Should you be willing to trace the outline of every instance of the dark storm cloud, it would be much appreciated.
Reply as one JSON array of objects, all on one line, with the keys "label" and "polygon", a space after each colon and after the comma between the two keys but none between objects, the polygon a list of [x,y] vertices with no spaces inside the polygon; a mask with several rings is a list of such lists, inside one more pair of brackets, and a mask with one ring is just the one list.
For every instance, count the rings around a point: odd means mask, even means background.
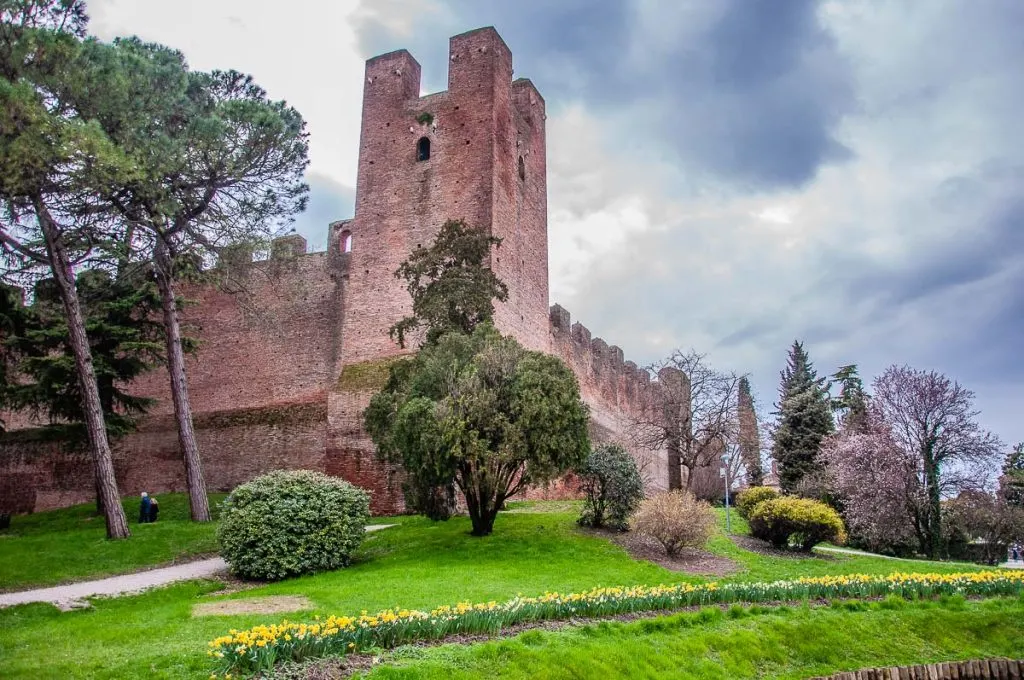
[{"label": "dark storm cloud", "polygon": [[305,212],[297,216],[294,226],[296,230],[307,239],[309,251],[322,250],[326,248],[327,229],[330,222],[353,217],[355,190],[335,181],[323,174],[312,172],[305,178],[310,187],[309,203]]},{"label": "dark storm cloud", "polygon": [[517,74],[530,77],[549,98],[549,111],[578,98],[609,120],[609,146],[639,143],[649,155],[671,154],[676,162],[695,172],[754,187],[800,186],[813,178],[821,165],[850,158],[850,151],[833,136],[840,118],[853,107],[848,70],[830,34],[820,25],[816,0],[693,2],[670,3],[645,12],[640,4],[617,0],[596,6],[588,1],[554,2],[531,0],[514,3],[482,3],[475,0],[443,0],[443,10],[418,16],[413,35],[397,35],[388,22],[402,4],[366,5],[355,24],[361,47],[367,56],[403,46],[409,48],[425,67],[427,88],[443,90],[447,51],[436,37],[492,23],[513,49]]}]

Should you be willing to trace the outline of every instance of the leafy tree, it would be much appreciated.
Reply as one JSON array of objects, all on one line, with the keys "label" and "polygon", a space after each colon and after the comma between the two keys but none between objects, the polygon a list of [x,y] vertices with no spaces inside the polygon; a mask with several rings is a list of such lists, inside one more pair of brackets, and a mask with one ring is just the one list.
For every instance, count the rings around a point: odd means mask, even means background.
[{"label": "leafy tree", "polygon": [[981,555],[969,555],[969,557],[980,557],[983,562],[990,565],[995,565],[1006,559],[1006,552],[1009,545],[1024,539],[1024,508],[1008,504],[1002,499],[985,491],[967,490],[944,505],[943,511],[947,525],[944,529],[947,535],[953,535],[961,537],[964,543],[970,543],[972,539],[980,539]]},{"label": "leafy tree", "polygon": [[582,462],[589,450],[588,409],[581,399],[574,374],[556,357],[523,349],[514,338],[501,336],[490,323],[482,323],[469,335],[459,332],[446,333],[411,357],[394,363],[386,388],[373,397],[365,413],[365,425],[381,456],[390,461],[400,463],[410,477],[424,476],[433,484],[453,482],[465,500],[475,536],[490,535],[498,511],[505,500],[530,484],[551,480]]},{"label": "leafy tree", "polygon": [[470,334],[479,324],[492,320],[494,312],[493,300],[504,302],[507,298],[507,287],[486,264],[489,260],[492,246],[500,247],[501,239],[492,236],[484,230],[469,227],[461,220],[449,220],[441,228],[433,244],[428,248],[415,250],[395,273],[396,278],[404,280],[412,301],[412,315],[404,318],[390,328],[390,336],[405,348],[408,335],[422,328],[426,329],[425,342],[432,343],[446,333],[459,332]]},{"label": "leafy tree", "polygon": [[577,470],[581,490],[584,494],[584,509],[578,521],[580,525],[600,528],[605,526],[618,531],[627,531],[629,518],[643,498],[643,483],[637,463],[631,454],[618,444],[611,443],[601,445],[588,456],[584,464]]},{"label": "leafy tree", "polygon": [[833,383],[840,385],[840,394],[831,401],[832,408],[838,415],[840,428],[864,430],[867,426],[867,418],[868,398],[855,364],[842,366],[832,377]]},{"label": "leafy tree", "polygon": [[[0,144],[0,245],[7,264],[6,279],[20,272],[37,277],[39,268],[47,269],[54,278],[67,321],[87,433],[105,513],[107,536],[126,539],[130,533],[118,493],[101,401],[81,305],[75,283],[74,267],[89,260],[96,245],[110,240],[111,218],[97,203],[97,197],[109,193],[111,186],[122,184],[135,172],[133,165],[94,122],[82,117],[58,92],[60,83],[77,82],[89,77],[90,63],[81,58],[86,19],[83,2],[71,0],[15,0],[0,4]],[[93,92],[90,96],[102,99],[103,92]]]},{"label": "leafy tree", "polygon": [[794,341],[789,353],[787,366],[781,373],[777,419],[772,454],[777,464],[780,485],[785,492],[793,492],[805,475],[819,471],[821,467],[817,459],[821,443],[834,429],[827,386],[824,378],[819,378],[800,341]]},{"label": "leafy tree", "polygon": [[209,521],[210,515],[190,406],[176,293],[180,263],[209,257],[232,245],[265,241],[306,206],[308,187],[302,180],[308,161],[308,141],[302,116],[283,102],[272,102],[250,77],[233,71],[190,72],[180,52],[133,38],[115,40],[110,46],[90,40],[85,46],[85,58],[96,65],[88,79],[64,82],[59,96],[75,105],[82,115],[95,122],[130,160],[136,172],[124,182],[113,183],[100,197],[124,226],[123,237],[115,243],[121,262],[141,255],[153,268],[161,301],[169,377],[193,520]]}]

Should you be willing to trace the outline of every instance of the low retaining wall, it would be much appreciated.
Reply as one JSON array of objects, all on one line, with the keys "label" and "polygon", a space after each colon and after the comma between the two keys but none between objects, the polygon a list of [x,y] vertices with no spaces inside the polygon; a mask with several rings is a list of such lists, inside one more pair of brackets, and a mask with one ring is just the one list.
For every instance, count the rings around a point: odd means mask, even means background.
[{"label": "low retaining wall", "polygon": [[1024,661],[1001,659],[989,659],[942,663],[926,665],[874,668],[840,673],[829,676],[820,676],[811,680],[1019,680],[1024,678]]}]

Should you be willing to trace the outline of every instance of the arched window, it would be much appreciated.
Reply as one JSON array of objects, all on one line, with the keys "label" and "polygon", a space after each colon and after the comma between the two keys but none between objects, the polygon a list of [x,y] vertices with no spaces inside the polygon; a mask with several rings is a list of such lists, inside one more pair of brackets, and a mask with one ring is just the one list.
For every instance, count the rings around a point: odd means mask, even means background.
[{"label": "arched window", "polygon": [[518,161],[518,175],[521,180],[525,180],[526,171],[524,158],[521,156],[519,156]]},{"label": "arched window", "polygon": [[431,146],[429,138],[423,137],[419,139],[417,146],[417,161],[424,161],[430,159],[431,150]]},{"label": "arched window", "polygon": [[340,235],[339,245],[342,253],[350,253],[352,249],[352,232],[348,230],[344,230]]}]

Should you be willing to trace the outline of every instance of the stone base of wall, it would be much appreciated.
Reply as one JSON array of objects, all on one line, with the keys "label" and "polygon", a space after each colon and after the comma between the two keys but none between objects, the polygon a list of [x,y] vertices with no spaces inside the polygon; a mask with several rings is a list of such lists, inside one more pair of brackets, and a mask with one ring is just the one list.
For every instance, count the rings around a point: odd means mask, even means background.
[{"label": "stone base of wall", "polygon": [[877,668],[839,673],[831,676],[822,676],[811,680],[1018,680],[1024,677],[1024,661],[1001,659],[990,659],[942,663],[926,665]]}]

